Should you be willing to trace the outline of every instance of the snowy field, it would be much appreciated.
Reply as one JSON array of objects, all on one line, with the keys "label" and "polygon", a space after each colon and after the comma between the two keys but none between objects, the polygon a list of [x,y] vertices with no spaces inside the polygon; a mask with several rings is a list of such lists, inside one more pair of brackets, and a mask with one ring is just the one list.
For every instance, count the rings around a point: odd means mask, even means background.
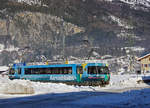
[{"label": "snowy field", "polygon": [[146,107],[144,108],[150,107],[150,85],[145,83],[137,83],[137,81],[147,78],[149,78],[149,75],[138,75],[140,76],[134,75],[112,75],[111,77],[110,84],[105,87],[100,87],[80,86],[82,87],[76,86],[72,86],[60,83],[59,84],[51,83],[46,83],[34,82],[23,80],[12,80],[14,81],[9,80],[7,76],[4,77],[0,76],[0,108],[10,108],[8,107],[15,108],[51,108],[49,107],[58,108],[72,108],[79,107],[83,108],[100,107],[106,106],[105,107],[137,107],[141,108],[142,107]]},{"label": "snowy field", "polygon": [[61,83],[48,83],[34,82],[27,80],[9,80],[7,76],[0,76],[0,94],[3,95],[10,95],[15,96],[16,94],[23,95],[33,95],[37,94],[54,93],[61,93],[72,92],[89,91],[112,91],[116,92],[116,90],[118,91],[123,90],[121,91],[125,91],[131,88],[132,89],[144,88],[149,87],[149,85],[145,83],[138,83],[137,81],[147,78],[149,78],[148,76],[144,75],[138,75],[140,76],[134,75],[111,75],[110,84],[104,87],[99,87],[101,86],[96,87],[86,86],[80,86],[68,85]]}]

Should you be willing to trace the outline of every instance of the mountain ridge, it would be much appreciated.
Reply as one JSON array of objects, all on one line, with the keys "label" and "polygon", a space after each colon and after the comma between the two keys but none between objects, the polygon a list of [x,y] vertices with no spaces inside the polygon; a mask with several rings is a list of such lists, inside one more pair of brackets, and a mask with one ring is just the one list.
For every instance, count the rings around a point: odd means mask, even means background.
[{"label": "mountain ridge", "polygon": [[[53,57],[57,55],[61,56],[63,47],[65,47],[65,56],[69,58],[71,56],[85,58],[90,51],[92,49],[101,56],[105,55],[120,56],[128,54],[126,51],[126,47],[141,47],[146,49],[150,49],[150,46],[147,46],[149,42],[149,38],[150,32],[149,33],[150,25],[150,16],[149,11],[139,10],[134,9],[129,5],[123,2],[113,2],[101,0],[62,0],[60,3],[60,0],[38,0],[34,3],[30,3],[14,0],[15,1],[5,0],[0,2],[4,5],[0,5],[0,21],[3,25],[0,30],[1,35],[8,35],[13,42],[7,41],[13,46],[17,48],[21,48],[29,45],[31,51],[29,52],[34,52],[34,54],[25,54],[24,61],[30,61],[29,57],[39,61],[38,56],[45,55],[49,59],[53,59]],[[63,30],[64,26],[67,30],[68,29],[73,27],[76,33],[71,33],[72,31]],[[14,61],[20,58],[16,56],[7,61]],[[2,51],[1,56],[7,53],[11,54],[11,51],[5,52]],[[65,35],[65,46],[63,46],[63,42],[62,40]],[[34,41],[33,42],[34,38],[39,39],[39,41]],[[14,55],[18,55],[17,50]],[[39,3],[37,6],[36,2]],[[61,21],[56,21],[59,19]],[[67,26],[70,24],[72,26]],[[44,16],[44,18],[41,17]]]}]

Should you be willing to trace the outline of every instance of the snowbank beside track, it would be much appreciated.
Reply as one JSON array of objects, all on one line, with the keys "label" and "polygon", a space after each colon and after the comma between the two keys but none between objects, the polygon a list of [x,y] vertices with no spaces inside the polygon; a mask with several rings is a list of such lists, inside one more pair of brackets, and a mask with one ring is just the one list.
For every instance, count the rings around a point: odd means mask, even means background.
[{"label": "snowbank beside track", "polygon": [[112,75],[111,79],[110,80],[110,85],[108,86],[116,86],[120,87],[131,86],[135,86],[142,85],[144,84],[140,84],[139,81],[144,80],[150,80],[150,74],[146,75],[139,75],[133,74],[131,75]]},{"label": "snowbank beside track", "polygon": [[19,80],[9,80],[7,76],[2,76],[4,77],[0,76],[0,86],[1,84],[0,89],[0,93],[5,94],[33,94],[34,92],[34,91],[31,81]]},{"label": "snowbank beside track", "polygon": [[9,80],[7,76],[4,77],[0,76],[0,94],[36,94],[53,93],[62,93],[71,92],[88,91],[103,91],[108,90],[110,91],[114,89],[121,89],[129,87],[133,88],[136,87],[143,87],[148,86],[147,84],[143,83],[139,83],[136,81],[142,80],[143,76],[143,75],[138,76],[136,75],[112,75],[110,80],[110,84],[104,87],[96,87],[84,86],[80,86],[68,85],[60,83],[48,83],[34,82],[26,80]]},{"label": "snowbank beside track", "polygon": [[130,86],[137,85],[139,80],[142,80],[142,76],[130,75],[112,75],[111,79],[110,80],[110,86],[119,86],[117,87],[123,86],[127,86],[132,85]]}]

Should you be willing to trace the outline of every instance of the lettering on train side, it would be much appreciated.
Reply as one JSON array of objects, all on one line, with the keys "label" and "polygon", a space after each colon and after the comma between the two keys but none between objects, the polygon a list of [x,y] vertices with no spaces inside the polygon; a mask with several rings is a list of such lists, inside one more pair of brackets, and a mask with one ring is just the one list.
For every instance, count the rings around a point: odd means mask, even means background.
[{"label": "lettering on train side", "polygon": [[75,80],[77,78],[74,76],[50,76],[50,80]]}]

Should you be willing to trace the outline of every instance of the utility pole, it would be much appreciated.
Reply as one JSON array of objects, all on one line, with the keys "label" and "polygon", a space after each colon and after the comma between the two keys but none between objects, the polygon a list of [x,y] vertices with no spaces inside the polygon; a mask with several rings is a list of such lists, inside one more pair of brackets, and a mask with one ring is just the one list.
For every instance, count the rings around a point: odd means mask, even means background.
[{"label": "utility pole", "polygon": [[130,40],[128,40],[129,54],[129,69],[130,73],[133,73],[134,72],[135,58],[134,51],[133,53],[132,48],[134,45],[134,39],[133,38],[135,37],[132,37],[133,34],[130,35],[129,33],[128,38]]},{"label": "utility pole", "polygon": [[23,48],[18,50],[19,58],[19,62],[21,63],[26,61],[23,61],[23,56],[24,58],[25,53],[29,52],[30,47],[28,46],[27,46]]},{"label": "utility pole", "polygon": [[63,41],[62,39],[63,43],[62,41],[63,45],[62,53],[63,57],[63,60],[65,60],[65,35],[63,33]]},{"label": "utility pole", "polygon": [[87,57],[89,57],[87,59],[89,60],[91,56],[94,51],[94,47],[93,49],[92,45],[93,47],[92,42],[91,43],[87,37],[85,37],[85,39],[83,41],[87,48],[90,48],[90,50],[86,56]]}]

